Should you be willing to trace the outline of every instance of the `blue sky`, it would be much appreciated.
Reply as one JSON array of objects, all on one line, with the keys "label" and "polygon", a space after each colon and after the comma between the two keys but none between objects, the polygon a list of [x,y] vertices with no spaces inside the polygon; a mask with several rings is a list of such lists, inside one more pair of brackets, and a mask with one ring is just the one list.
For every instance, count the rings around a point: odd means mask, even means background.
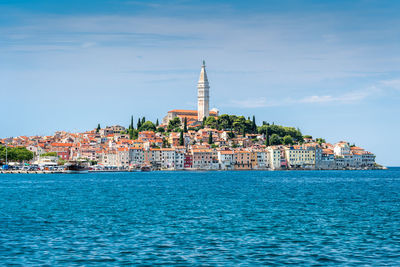
[{"label": "blue sky", "polygon": [[150,120],[161,119],[168,110],[175,108],[196,109],[196,85],[202,60],[205,59],[211,87],[211,106],[220,109],[221,113],[255,115],[257,119],[300,128],[306,134],[325,138],[330,142],[345,140],[377,153],[377,162],[392,166],[400,165],[398,135],[400,131],[400,15],[400,1],[284,1],[166,1],[63,1],[0,1],[0,83],[2,123],[0,129],[0,137],[24,135],[51,134],[57,130],[78,131],[93,128],[100,122],[102,126],[117,124],[128,125],[131,116],[145,116]]}]

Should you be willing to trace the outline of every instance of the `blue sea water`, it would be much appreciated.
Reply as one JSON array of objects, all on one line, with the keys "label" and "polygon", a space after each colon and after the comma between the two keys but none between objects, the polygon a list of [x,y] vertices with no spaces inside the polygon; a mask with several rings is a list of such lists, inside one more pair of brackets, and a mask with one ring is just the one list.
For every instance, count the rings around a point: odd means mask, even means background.
[{"label": "blue sea water", "polygon": [[34,175],[20,174],[0,175],[0,265],[66,265],[152,265],[158,264],[175,265],[317,265],[400,265],[400,167],[382,171],[300,171],[180,172],[119,173]]}]

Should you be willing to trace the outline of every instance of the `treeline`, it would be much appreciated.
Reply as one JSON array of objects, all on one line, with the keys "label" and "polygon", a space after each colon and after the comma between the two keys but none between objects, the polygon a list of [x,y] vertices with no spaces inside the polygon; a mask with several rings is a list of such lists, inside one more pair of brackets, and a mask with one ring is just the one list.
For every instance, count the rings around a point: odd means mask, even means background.
[{"label": "treeline", "polygon": [[258,126],[258,131],[260,134],[264,134],[266,137],[266,145],[278,145],[282,144],[287,145],[291,145],[295,143],[301,143],[304,141],[303,136],[300,130],[293,127],[288,127],[277,125],[273,125],[275,124],[270,125],[266,122],[265,124],[259,127]]},{"label": "treeline", "polygon": [[6,147],[2,145],[0,145],[0,161],[4,163],[5,163],[6,159],[6,153],[7,155],[7,159],[9,162],[13,162],[17,161],[19,162],[32,160],[34,156],[33,152],[32,152],[28,150],[24,147]]},{"label": "treeline", "polygon": [[135,129],[134,123],[133,116],[131,116],[131,121],[127,131],[127,135],[128,133],[130,137],[130,139],[137,139],[138,137],[138,133],[141,131],[156,131],[157,128],[159,123],[158,120],[158,118],[156,124],[150,121],[146,121],[146,118],[144,117],[138,119],[136,126],[136,128]]},{"label": "treeline", "polygon": [[235,132],[242,135],[249,134],[264,134],[267,140],[266,143],[268,145],[275,145],[284,144],[288,145],[296,143],[303,142],[303,136],[300,130],[293,127],[286,127],[278,125],[270,124],[264,121],[262,126],[257,126],[256,121],[254,115],[251,120],[249,116],[247,119],[243,116],[242,116],[223,114],[217,118],[209,117],[204,120],[204,125],[215,129],[228,131]]},{"label": "treeline", "polygon": [[255,120],[255,116],[253,116],[252,121],[249,116],[247,119],[243,116],[230,115],[226,114],[222,114],[217,118],[211,116],[206,118],[203,121],[203,125],[214,129],[223,130],[234,131],[241,134],[252,133],[257,133],[258,131],[257,126]]},{"label": "treeline", "polygon": [[[299,128],[291,127],[287,127],[279,125],[271,124],[265,121],[264,120],[260,126],[257,125],[255,116],[249,117],[224,114],[217,117],[210,116],[204,118],[201,125],[194,127],[188,127],[186,117],[182,121],[177,117],[169,121],[168,125],[164,128],[159,126],[158,118],[155,123],[147,121],[145,117],[139,118],[135,126],[133,116],[131,116],[130,124],[126,132],[130,137],[132,139],[137,139],[139,132],[144,131],[167,132],[186,132],[189,130],[193,130],[197,131],[205,127],[208,127],[214,129],[228,131],[231,138],[238,134],[239,135],[254,134],[264,134],[266,137],[266,145],[278,145],[282,144],[287,145],[304,142],[304,138],[311,137],[307,135],[303,136]],[[317,138],[317,142],[325,142],[325,140],[321,138]],[[98,125],[97,131],[100,131],[100,125]]]}]

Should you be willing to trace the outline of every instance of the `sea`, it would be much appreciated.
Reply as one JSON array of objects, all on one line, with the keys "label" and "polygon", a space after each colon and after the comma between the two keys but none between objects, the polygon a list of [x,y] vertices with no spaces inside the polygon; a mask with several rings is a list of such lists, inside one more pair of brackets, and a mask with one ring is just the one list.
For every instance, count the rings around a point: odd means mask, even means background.
[{"label": "sea", "polygon": [[383,266],[400,266],[400,167],[386,170],[350,171],[218,171],[204,172],[170,171],[118,173],[60,174],[0,174],[0,265],[33,266],[116,266],[122,265],[225,266],[291,265],[304,266],[317,265],[324,266],[335,265],[356,266],[360,265]]}]

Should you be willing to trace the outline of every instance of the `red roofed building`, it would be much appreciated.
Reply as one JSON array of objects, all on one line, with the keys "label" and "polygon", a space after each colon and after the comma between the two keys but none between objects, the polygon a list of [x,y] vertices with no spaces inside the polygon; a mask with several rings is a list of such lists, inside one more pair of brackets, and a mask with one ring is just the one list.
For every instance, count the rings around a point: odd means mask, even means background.
[{"label": "red roofed building", "polygon": [[60,158],[64,160],[68,160],[70,159],[71,151],[72,146],[73,148],[73,143],[52,143],[51,145],[50,143],[50,147],[49,151],[52,152],[56,152],[59,157]]}]

